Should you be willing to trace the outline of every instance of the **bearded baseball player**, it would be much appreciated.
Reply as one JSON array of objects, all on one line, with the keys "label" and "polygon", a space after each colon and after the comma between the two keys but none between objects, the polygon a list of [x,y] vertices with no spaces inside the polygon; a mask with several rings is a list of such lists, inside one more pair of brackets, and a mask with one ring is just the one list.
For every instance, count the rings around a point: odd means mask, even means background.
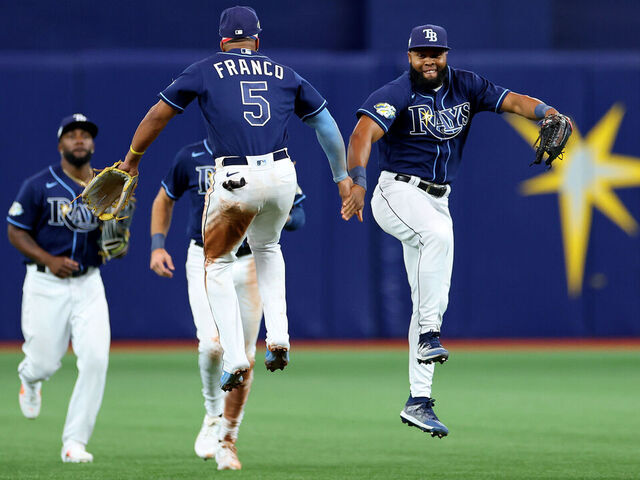
[{"label": "bearded baseball player", "polygon": [[41,405],[41,384],[58,370],[71,340],[77,360],[78,377],[72,394],[62,437],[63,447],[61,453],[63,462],[91,462],[94,458],[85,448],[90,439],[102,400],[107,371],[110,334],[108,307],[98,266],[102,264],[102,222],[95,218],[81,200],[73,202],[93,176],[90,160],[95,148],[94,140],[99,128],[82,114],[75,114],[63,119],[57,133],[60,161],[24,181],[7,217],[10,243],[25,256],[26,270],[22,302],[22,330],[25,341],[23,347],[25,357],[17,369],[21,382],[19,402],[23,415],[31,420],[39,416]]},{"label": "bearded baseball player", "polygon": [[283,369],[289,362],[289,339],[285,295],[285,269],[279,239],[295,197],[297,182],[295,169],[287,149],[287,123],[292,114],[316,130],[317,137],[329,160],[334,180],[343,199],[349,197],[352,181],[347,175],[343,141],[338,127],[326,108],[327,102],[309,83],[290,68],[258,53],[261,28],[255,11],[249,7],[238,6],[223,10],[220,21],[221,52],[191,65],[160,94],[160,101],[151,108],[138,127],[124,162],[118,168],[135,176],[143,153],[172,118],[197,98],[208,132],[207,142],[216,154],[213,187],[206,196],[202,227],[206,270],[207,295],[223,351],[222,390],[229,391],[241,384],[251,365],[247,357],[240,309],[233,281],[233,265],[236,259],[235,253],[246,236],[254,254],[259,290],[262,299],[267,334],[265,364],[268,370]]},{"label": "bearded baseball player", "polygon": [[372,93],[357,112],[358,122],[351,136],[348,151],[349,173],[353,180],[352,196],[343,203],[342,215],[346,221],[356,214],[361,222],[366,186],[366,167],[373,143],[380,141],[380,176],[371,201],[374,218],[383,230],[402,242],[405,266],[411,290],[413,309],[409,330],[409,370],[410,396],[400,415],[402,422],[441,438],[450,432],[433,411],[434,400],[431,391],[435,362],[444,363],[450,354],[439,342],[442,320],[447,306],[453,260],[453,228],[448,206],[451,184],[456,178],[465,141],[474,115],[484,111],[515,113],[529,119],[542,119],[555,114],[566,128],[564,143],[571,132],[570,122],[553,108],[536,99],[515,93],[496,85],[474,73],[453,68],[447,64],[448,43],[445,28],[435,25],[420,25],[411,30],[408,48],[409,70],[399,77]]},{"label": "bearded baseball player", "polygon": [[[255,260],[248,245],[245,241],[236,252],[237,260],[233,267],[233,280],[238,297],[245,342],[245,351],[251,366],[242,385],[225,395],[219,385],[222,372],[222,351],[206,294],[204,279],[204,252],[201,228],[204,199],[215,170],[213,153],[206,139],[181,149],[176,156],[173,166],[165,177],[153,204],[151,223],[152,242],[150,268],[160,276],[172,278],[174,269],[173,260],[165,248],[165,240],[170,227],[174,203],[187,193],[189,200],[189,212],[188,233],[190,240],[186,265],[189,300],[197,332],[200,370],[205,410],[205,417],[195,443],[195,452],[201,459],[215,458],[219,470],[239,470],[242,466],[237,455],[236,442],[253,378],[256,343],[262,316],[262,303],[258,289]],[[296,230],[304,225],[305,219],[302,203],[305,197],[299,189],[291,212],[284,228],[288,230]]]}]

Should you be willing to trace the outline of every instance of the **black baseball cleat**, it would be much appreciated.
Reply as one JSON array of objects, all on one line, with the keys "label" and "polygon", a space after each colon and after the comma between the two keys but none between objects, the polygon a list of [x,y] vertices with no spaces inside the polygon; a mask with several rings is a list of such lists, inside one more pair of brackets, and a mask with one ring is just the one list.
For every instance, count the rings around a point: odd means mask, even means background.
[{"label": "black baseball cleat", "polygon": [[442,364],[449,359],[449,352],[441,345],[439,340],[440,332],[430,331],[419,336],[419,345],[417,351],[417,359],[418,363],[427,364],[438,362]]},{"label": "black baseball cleat", "polygon": [[401,421],[409,426],[413,426],[418,428],[434,437],[442,438],[448,435],[449,431],[447,427],[441,422],[433,411],[434,399],[427,397],[414,397],[410,396],[404,408],[400,413]]},{"label": "black baseball cleat", "polygon": [[277,370],[282,370],[288,365],[289,361],[289,351],[284,347],[274,346],[268,348],[266,352],[265,359],[265,365],[267,370],[273,372]]}]

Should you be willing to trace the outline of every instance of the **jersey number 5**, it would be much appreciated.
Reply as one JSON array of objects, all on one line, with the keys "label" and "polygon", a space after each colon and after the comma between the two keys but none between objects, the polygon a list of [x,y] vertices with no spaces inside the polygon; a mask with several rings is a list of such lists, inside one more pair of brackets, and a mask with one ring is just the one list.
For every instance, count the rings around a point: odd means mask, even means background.
[{"label": "jersey number 5", "polygon": [[270,106],[268,101],[262,96],[255,93],[269,90],[266,81],[243,81],[239,83],[241,84],[242,101],[243,105],[250,106],[253,108],[244,111],[244,119],[252,126],[257,127],[264,126],[270,119]]}]

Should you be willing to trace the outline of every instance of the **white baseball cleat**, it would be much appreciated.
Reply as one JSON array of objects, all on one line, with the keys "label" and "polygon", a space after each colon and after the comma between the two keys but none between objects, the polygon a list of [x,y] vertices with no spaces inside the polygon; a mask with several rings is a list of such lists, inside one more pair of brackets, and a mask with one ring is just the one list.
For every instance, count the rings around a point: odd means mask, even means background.
[{"label": "white baseball cleat", "polygon": [[195,441],[194,449],[197,456],[206,460],[215,457],[219,446],[218,436],[222,419],[221,416],[211,416],[206,414],[203,421],[201,429]]},{"label": "white baseball cleat", "polygon": [[37,382],[33,384],[23,381],[20,388],[19,395],[19,405],[24,416],[29,419],[34,419],[38,417],[41,409],[41,386],[42,382]]},{"label": "white baseball cleat", "polygon": [[85,446],[79,443],[73,443],[71,442],[65,445],[64,445],[61,451],[61,458],[64,463],[89,463],[93,462],[93,455],[85,450]]},{"label": "white baseball cleat", "polygon": [[218,470],[241,470],[242,465],[237,456],[237,450],[234,442],[222,440],[224,441],[220,441],[219,447],[215,455]]}]

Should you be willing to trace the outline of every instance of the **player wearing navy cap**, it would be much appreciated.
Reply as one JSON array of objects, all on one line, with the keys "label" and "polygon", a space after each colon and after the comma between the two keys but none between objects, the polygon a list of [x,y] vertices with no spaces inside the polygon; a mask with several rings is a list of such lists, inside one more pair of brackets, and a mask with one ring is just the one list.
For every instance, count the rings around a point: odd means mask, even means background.
[{"label": "player wearing navy cap", "polygon": [[457,175],[465,142],[474,114],[485,111],[511,112],[530,119],[539,119],[558,112],[536,99],[515,93],[496,85],[472,72],[453,68],[447,64],[448,43],[446,29],[436,25],[422,25],[413,28],[409,39],[408,56],[410,67],[404,74],[372,93],[357,112],[359,120],[351,136],[348,151],[349,172],[354,181],[352,196],[343,203],[342,215],[345,220],[356,214],[361,221],[366,187],[366,167],[372,145],[379,141],[381,174],[371,200],[373,215],[382,229],[402,242],[405,265],[411,290],[413,310],[409,331],[410,356],[409,361],[410,396],[401,414],[402,421],[439,437],[447,435],[449,431],[434,413],[431,389],[435,362],[444,363],[450,354],[439,342],[442,319],[447,307],[453,259],[453,232],[448,203],[451,186]]},{"label": "player wearing navy cap", "polygon": [[71,340],[77,360],[78,376],[69,405],[62,438],[63,444],[61,455],[64,462],[91,462],[94,457],[84,449],[90,438],[101,403],[106,379],[110,334],[108,307],[98,266],[103,263],[99,253],[100,223],[80,200],[73,202],[93,176],[90,160],[94,150],[94,139],[99,129],[81,113],[64,118],[57,133],[60,161],[24,181],[7,217],[9,241],[25,256],[26,270],[22,302],[22,330],[25,340],[23,347],[25,356],[18,368],[21,384],[19,403],[25,417],[33,419],[39,415],[41,404],[41,384],[56,372]]},{"label": "player wearing navy cap", "polygon": [[342,198],[349,197],[352,180],[347,176],[343,142],[338,127],[326,108],[327,102],[309,83],[290,68],[258,53],[260,26],[257,16],[251,8],[238,6],[223,11],[220,22],[221,52],[191,65],[159,95],[161,100],[151,108],[138,127],[124,162],[118,167],[135,175],[142,155],[174,115],[181,112],[197,98],[208,132],[207,141],[216,155],[213,187],[206,197],[203,230],[207,294],[224,353],[222,388],[228,391],[238,386],[249,368],[237,296],[232,279],[232,268],[236,251],[246,236],[255,256],[259,290],[263,301],[267,338],[266,366],[271,371],[284,368],[289,360],[289,341],[285,294],[285,267],[279,244],[280,235],[294,200],[297,185],[296,172],[287,149],[287,122],[293,113],[316,130],[317,137],[327,156]]},{"label": "player wearing navy cap", "polygon": [[[189,300],[198,337],[199,363],[206,414],[194,446],[196,454],[202,458],[215,458],[219,470],[240,469],[241,465],[237,455],[236,442],[252,382],[256,345],[262,314],[262,303],[258,289],[255,260],[246,240],[236,253],[237,259],[233,267],[233,280],[238,297],[245,342],[245,350],[251,366],[242,385],[225,396],[219,385],[222,369],[222,350],[207,298],[204,281],[204,253],[201,229],[201,222],[205,195],[209,187],[215,170],[214,161],[215,156],[206,139],[180,149],[175,158],[174,163],[164,179],[153,204],[151,223],[152,238],[150,268],[160,276],[173,278],[174,265],[171,256],[164,247],[166,236],[170,227],[174,203],[186,194],[189,200],[189,220],[187,233],[190,240],[187,257],[186,268]],[[304,225],[305,219],[302,203],[306,197],[299,188],[292,209],[284,229],[295,230]]]}]

